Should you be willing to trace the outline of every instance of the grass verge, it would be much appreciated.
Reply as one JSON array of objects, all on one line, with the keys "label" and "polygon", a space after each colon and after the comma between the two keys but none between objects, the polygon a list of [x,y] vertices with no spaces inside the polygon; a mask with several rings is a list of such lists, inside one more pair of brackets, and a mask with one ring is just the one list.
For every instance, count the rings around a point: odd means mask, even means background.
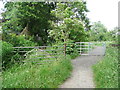
[{"label": "grass verge", "polygon": [[118,88],[118,49],[114,47],[108,47],[106,50],[106,54],[104,58],[100,62],[93,66],[94,77],[95,85],[96,83],[96,88]]},{"label": "grass verge", "polygon": [[20,66],[15,65],[10,69],[4,72],[3,73],[3,86],[1,87],[6,88],[58,88],[59,85],[70,76],[70,73],[72,69],[71,61],[69,60],[71,60],[70,56],[66,56],[66,59],[63,55],[58,61],[54,61],[50,63],[46,62],[46,64],[40,65],[36,64],[26,63]]}]

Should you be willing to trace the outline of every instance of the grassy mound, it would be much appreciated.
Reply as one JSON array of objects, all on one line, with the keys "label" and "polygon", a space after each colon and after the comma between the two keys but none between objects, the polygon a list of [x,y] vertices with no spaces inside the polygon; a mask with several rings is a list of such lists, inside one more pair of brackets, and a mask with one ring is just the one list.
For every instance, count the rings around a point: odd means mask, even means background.
[{"label": "grassy mound", "polygon": [[20,66],[15,65],[10,69],[4,72],[3,73],[3,88],[57,88],[62,82],[68,78],[72,69],[71,61],[69,60],[71,60],[70,56],[66,56],[66,59],[63,55],[58,61],[53,61],[49,63],[47,61],[46,63],[42,65],[29,63],[26,63]]},{"label": "grassy mound", "polygon": [[96,88],[118,88],[118,49],[113,47],[108,47],[106,51],[106,54],[104,58],[102,59],[104,60],[102,60],[97,64],[93,66],[94,75],[95,85],[96,83]]}]

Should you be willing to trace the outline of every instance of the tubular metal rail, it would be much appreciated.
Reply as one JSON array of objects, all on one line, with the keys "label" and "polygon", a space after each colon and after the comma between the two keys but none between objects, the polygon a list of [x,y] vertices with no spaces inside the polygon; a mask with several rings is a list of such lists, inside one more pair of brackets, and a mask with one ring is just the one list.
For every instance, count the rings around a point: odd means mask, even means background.
[{"label": "tubular metal rail", "polygon": [[64,55],[64,46],[38,46],[34,47],[13,47],[14,49],[13,53],[18,53],[23,55],[24,57],[22,61],[16,61],[19,62],[37,62],[37,64],[40,64],[44,62],[56,61],[59,57],[60,59],[60,55]]},{"label": "tubular metal rail", "polygon": [[[78,51],[80,55],[92,55],[91,52],[92,50],[98,47],[102,47],[103,55],[105,55],[106,45],[106,43],[104,42],[76,42]],[[99,51],[97,52],[99,53]],[[95,54],[94,53],[94,55],[95,55]],[[97,54],[96,53],[96,55],[97,55]],[[100,54],[98,54],[98,55],[99,55]]]},{"label": "tubular metal rail", "polygon": [[[28,47],[13,47],[14,49],[13,53],[18,53],[23,56],[22,59],[22,61],[16,61],[19,62],[38,62],[39,65],[41,62],[45,62],[54,61],[58,60],[58,57],[60,60],[60,56],[65,57],[66,47],[63,46],[65,45],[61,45],[59,46],[44,46]],[[67,45],[72,44],[70,45],[75,45],[77,49],[79,54],[82,55],[95,55],[90,53],[93,51],[94,51],[95,48],[99,46],[102,47],[103,50],[102,51],[103,55],[105,55],[106,45],[106,43],[90,42],[77,42],[73,43],[67,43]],[[99,51],[98,54],[99,56]]]}]

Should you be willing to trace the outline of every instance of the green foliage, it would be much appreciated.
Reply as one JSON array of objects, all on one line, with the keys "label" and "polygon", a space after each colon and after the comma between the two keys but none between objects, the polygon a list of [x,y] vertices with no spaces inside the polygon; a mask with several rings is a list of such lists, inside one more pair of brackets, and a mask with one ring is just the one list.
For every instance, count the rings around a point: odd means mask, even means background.
[{"label": "green foliage", "polygon": [[[64,45],[66,42],[66,54],[70,55],[71,57],[71,59],[73,59],[77,57],[78,55],[79,57],[79,54],[77,50],[78,50],[77,47],[77,45],[71,40],[65,42],[64,43],[62,42],[58,42],[53,44],[52,46],[63,46],[61,47],[56,47],[59,49],[63,49],[64,50],[65,49]],[[59,50],[58,53],[60,52],[61,53]],[[64,53],[63,50],[62,52]],[[55,47],[54,48],[55,50]]]},{"label": "green foliage", "polygon": [[0,72],[0,89],[2,89],[2,72]]},{"label": "green foliage", "polygon": [[16,65],[12,68],[4,72],[3,73],[3,88],[57,88],[60,84],[64,82],[64,80],[70,76],[70,72],[72,68],[70,60],[70,56],[66,56],[66,59],[64,56],[60,56],[62,57],[58,59],[59,60],[54,62],[43,64],[44,65],[33,64],[31,65],[30,63],[24,64],[20,66],[18,64],[18,66]]},{"label": "green foliage", "polygon": [[36,46],[38,44],[34,42],[33,43],[33,38],[31,37],[26,37],[23,35],[18,35],[20,36],[13,34],[3,34],[3,40],[10,43],[15,47],[18,46]]},{"label": "green foliage", "polygon": [[[13,48],[11,47],[21,47],[28,46],[26,47],[31,46],[33,46],[38,45],[31,40],[33,40],[32,37],[25,37],[24,35],[18,36],[14,34],[6,34],[8,35],[3,34],[3,40],[7,42],[3,42],[3,46],[2,49],[3,49],[2,53],[3,65],[4,69],[7,68],[5,69],[12,67],[13,64],[18,63],[20,63],[17,61],[21,61],[24,57],[23,58],[24,53],[20,53],[16,52],[17,53],[10,52],[13,51]],[[26,49],[14,49],[16,51],[27,51],[32,50],[28,48]]]},{"label": "green foliage", "polygon": [[75,17],[81,19],[79,20],[83,22],[85,27],[83,28],[87,31],[90,30],[91,27],[89,19],[87,16],[87,12],[89,12],[88,8],[87,10],[87,4],[86,6],[87,2],[86,1],[80,0],[78,1],[80,2],[71,2],[70,4],[73,9],[74,13],[75,13]]},{"label": "green foliage", "polygon": [[1,44],[2,42],[1,46],[2,44],[2,50],[0,50],[0,55],[2,55],[2,64],[3,68],[7,67],[8,65],[11,61],[12,55],[13,55],[12,52],[14,49],[12,48],[12,44],[2,41],[0,41]]},{"label": "green foliage", "polygon": [[117,27],[116,26],[113,30],[109,31],[109,40],[113,41],[117,41],[115,42],[119,41],[118,37],[120,36],[119,32],[120,32],[119,28]]},{"label": "green foliage", "polygon": [[79,56],[78,50],[76,44],[72,43],[68,43],[66,46],[66,54],[69,54],[73,60],[75,58],[78,56]]},{"label": "green foliage", "polygon": [[100,21],[98,22],[94,22],[92,28],[91,26],[90,36],[89,40],[92,41],[106,41],[108,38],[107,39],[108,35],[107,37],[108,34],[107,29]]},{"label": "green foliage", "polygon": [[[53,29],[48,31],[48,32],[50,36],[51,37],[57,41],[64,41],[64,42],[70,39],[70,40],[79,41],[86,41],[87,35],[84,29],[83,23],[82,20],[81,20],[75,16],[76,14],[71,10],[75,8],[71,6],[70,8],[68,5],[69,3],[57,3],[57,8],[55,10],[51,11],[51,14],[56,17],[58,18],[58,20],[54,22],[52,21],[51,23],[50,21],[52,28]],[[73,3],[71,4],[70,2],[70,6],[71,5],[75,3]]]},{"label": "green foliage", "polygon": [[[89,20],[86,16],[86,12],[88,12],[87,8],[86,7],[86,2],[81,0],[79,1],[81,2],[63,2],[59,3],[47,2],[8,2],[5,4],[5,8],[6,10],[2,15],[5,19],[9,19],[3,25],[3,31],[10,32],[18,33],[19,34],[28,24],[28,30],[30,33],[30,34],[35,36],[35,39],[39,44],[40,45],[46,44],[48,41],[52,41],[53,39],[58,40],[59,37],[60,39],[60,40],[64,38],[65,39],[70,38],[71,40],[80,41],[85,41],[87,37],[86,32],[85,34],[84,30],[88,30],[90,29]],[[48,35],[49,37],[48,32],[52,38],[49,38]],[[60,26],[56,24],[58,24],[59,22]],[[50,21],[51,23],[48,22]],[[39,36],[39,41],[38,39]],[[64,23],[61,23],[62,22]],[[49,30],[51,31],[48,31]]]},{"label": "green foliage", "polygon": [[48,19],[49,20],[51,20],[52,17],[50,13],[51,10],[54,9],[55,5],[51,2],[52,3],[44,2],[7,2],[5,5],[5,7],[6,11],[1,15],[6,19],[10,19],[4,23],[2,28],[4,29],[2,30],[7,30],[7,32],[9,31],[13,32],[17,32],[20,33],[28,24],[28,30],[30,33],[30,34],[35,36],[37,35],[42,38],[41,39],[42,44],[46,43],[48,38],[48,35],[47,30],[49,27]]},{"label": "green foliage", "polygon": [[106,27],[99,21],[100,22],[94,22],[92,28],[91,26],[91,31],[89,31],[90,36],[89,39],[91,41],[117,41],[118,39],[118,35],[117,35],[119,31],[118,32],[118,27],[116,27],[112,30],[108,31]]},{"label": "green foliage", "polygon": [[94,77],[95,83],[97,88],[118,88],[118,49],[113,47],[108,47],[106,53],[106,54],[102,61],[101,61],[97,64],[93,66],[94,73]]},{"label": "green foliage", "polygon": [[[1,63],[2,61],[2,66],[3,70],[6,70],[11,67],[16,63],[16,61],[20,61],[22,58],[22,56],[21,55],[17,53],[13,53],[12,51],[14,50],[13,45],[4,41],[0,41],[1,44],[2,42],[1,46],[2,45],[1,47],[3,48],[0,50],[0,55],[2,55],[2,59]],[[17,62],[17,63],[18,63],[19,62]]]}]

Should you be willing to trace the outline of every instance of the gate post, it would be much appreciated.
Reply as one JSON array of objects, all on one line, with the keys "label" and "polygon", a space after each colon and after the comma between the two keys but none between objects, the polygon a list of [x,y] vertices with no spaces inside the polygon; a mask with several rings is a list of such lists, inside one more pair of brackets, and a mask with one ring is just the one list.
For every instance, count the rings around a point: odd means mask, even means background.
[{"label": "gate post", "polygon": [[79,43],[80,45],[79,44],[80,48],[80,56],[82,52],[81,47],[81,42]]},{"label": "gate post", "polygon": [[90,42],[88,42],[88,56],[90,53]]},{"label": "gate post", "polygon": [[106,47],[106,43],[104,41],[104,54],[105,56]]},{"label": "gate post", "polygon": [[64,45],[64,54],[66,57],[66,42]]}]

